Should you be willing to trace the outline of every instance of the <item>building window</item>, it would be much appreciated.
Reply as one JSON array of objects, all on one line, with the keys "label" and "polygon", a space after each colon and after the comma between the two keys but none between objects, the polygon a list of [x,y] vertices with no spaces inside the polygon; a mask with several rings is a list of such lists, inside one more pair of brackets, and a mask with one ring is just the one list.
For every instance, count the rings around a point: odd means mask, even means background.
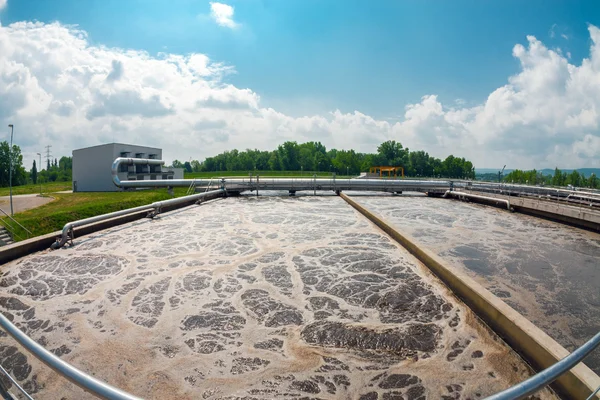
[{"label": "building window", "polygon": [[157,159],[157,154],[149,154],[148,158],[151,159]]},{"label": "building window", "polygon": [[135,158],[144,158],[144,153],[136,153]]}]

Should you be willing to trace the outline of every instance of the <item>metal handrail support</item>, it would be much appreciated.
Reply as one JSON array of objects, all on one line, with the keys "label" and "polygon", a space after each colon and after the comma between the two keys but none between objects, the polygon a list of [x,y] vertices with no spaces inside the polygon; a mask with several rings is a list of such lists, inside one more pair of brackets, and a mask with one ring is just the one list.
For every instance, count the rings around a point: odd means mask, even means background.
[{"label": "metal handrail support", "polygon": [[61,235],[51,247],[53,249],[57,249],[65,245],[69,239],[73,237],[73,228],[98,222],[121,216],[143,211],[150,211],[152,216],[160,213],[161,208],[165,206],[175,205],[181,203],[194,200],[198,200],[204,197],[215,194],[225,194],[227,190],[219,189],[198,194],[190,195],[163,201],[156,202],[146,205],[127,209],[100,215],[80,220],[70,222],[64,225]]},{"label": "metal handrail support", "polygon": [[514,386],[494,395],[488,397],[484,400],[517,400],[522,399],[538,391],[552,383],[555,380],[578,364],[597,347],[600,345],[600,332],[587,342],[569,355],[544,370],[524,381]]},{"label": "metal handrail support", "polygon": [[0,223],[0,225],[4,227],[12,236],[13,242],[16,237],[19,240],[21,240],[21,237],[14,232],[16,231],[15,227],[10,224],[7,220],[1,220]]},{"label": "metal handrail support", "polygon": [[206,188],[205,192],[208,192],[210,189],[212,182],[213,178],[211,177]]},{"label": "metal handrail support", "polygon": [[37,358],[59,374],[66,378],[73,383],[88,392],[103,399],[118,400],[140,400],[142,399],[123,391],[97,379],[81,371],[55,355],[36,342],[19,329],[13,324],[0,312],[0,326],[18,342]]},{"label": "metal handrail support", "polygon": [[[2,372],[7,378],[28,400],[34,400],[27,392],[4,368],[0,365],[0,372]],[[8,392],[3,386],[0,382],[0,394],[6,394],[2,392],[5,391],[3,392]],[[14,397],[9,393],[5,393],[10,397],[6,397],[9,399],[14,399]]]},{"label": "metal handrail support", "polygon": [[186,193],[186,195],[189,195],[193,193],[195,189],[195,187],[196,179],[194,178],[189,187]]},{"label": "metal handrail support", "polygon": [[5,212],[0,208],[0,212],[1,212],[7,217],[15,223],[25,231],[27,232],[28,237],[29,239],[29,235],[33,236],[33,234],[27,229],[12,217]]}]

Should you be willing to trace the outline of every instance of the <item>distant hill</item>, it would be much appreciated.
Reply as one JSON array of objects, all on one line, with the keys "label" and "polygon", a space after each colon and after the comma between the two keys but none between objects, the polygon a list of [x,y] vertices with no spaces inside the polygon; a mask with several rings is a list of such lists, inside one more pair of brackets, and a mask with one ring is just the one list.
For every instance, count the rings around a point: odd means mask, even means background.
[{"label": "distant hill", "polygon": [[[579,168],[581,169],[576,169],[578,173],[582,174],[587,178],[589,178],[592,173],[596,175],[596,176],[600,176],[600,168]],[[541,170],[542,174],[547,175],[554,175],[554,169],[545,169]],[[572,169],[561,169],[562,172],[570,173],[574,170]]]},{"label": "distant hill", "polygon": [[[588,178],[592,173],[600,177],[600,168],[580,168],[576,170],[581,174]],[[497,175],[501,168],[496,169],[492,168],[475,168],[476,175],[480,175],[495,174]],[[554,175],[554,169],[545,168],[541,170],[542,174],[551,176]],[[504,176],[515,170],[513,169],[504,169]],[[561,169],[562,172],[571,173],[574,169]]]}]

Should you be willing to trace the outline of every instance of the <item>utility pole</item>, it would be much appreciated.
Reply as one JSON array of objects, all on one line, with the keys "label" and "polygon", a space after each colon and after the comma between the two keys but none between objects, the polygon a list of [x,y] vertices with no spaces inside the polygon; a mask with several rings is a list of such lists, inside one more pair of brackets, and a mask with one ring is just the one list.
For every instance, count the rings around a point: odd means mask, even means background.
[{"label": "utility pole", "polygon": [[13,124],[9,124],[8,126],[11,130],[11,135],[9,153],[9,184],[10,204],[11,216],[14,216],[13,209],[12,187],[12,181],[13,159],[12,150],[13,144],[12,146],[13,140],[13,134],[14,126]]},{"label": "utility pole", "polygon": [[498,182],[500,183],[502,181],[503,173],[505,169],[506,165],[505,164],[501,171],[498,172]]},{"label": "utility pole", "polygon": [[51,164],[52,156],[50,150],[50,148],[53,146],[51,145],[47,145],[46,147],[45,145],[46,153],[45,157],[47,162],[47,173],[49,173],[49,171]]},{"label": "utility pole", "polygon": [[42,157],[41,153],[36,153],[39,157],[38,177],[38,179],[40,182],[40,196],[43,196],[42,191],[42,186],[41,173],[40,175],[41,169],[41,157]]}]

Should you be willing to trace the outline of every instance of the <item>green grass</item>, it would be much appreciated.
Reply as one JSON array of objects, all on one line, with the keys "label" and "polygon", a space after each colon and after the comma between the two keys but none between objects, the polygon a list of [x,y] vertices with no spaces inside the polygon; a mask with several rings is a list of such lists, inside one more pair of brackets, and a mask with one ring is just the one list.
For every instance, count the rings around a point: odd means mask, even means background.
[{"label": "green grass", "polygon": [[[184,174],[184,179],[204,178],[233,177],[247,178],[251,172],[253,176],[259,175],[261,177],[298,177],[311,178],[315,173],[319,177],[330,177],[332,174],[328,172],[300,171],[220,171],[218,172],[194,172],[190,173],[186,172]],[[337,176],[341,178],[341,175]]]},{"label": "green grass", "polygon": [[[72,221],[147,204],[154,202],[171,198],[165,189],[160,190],[149,190],[130,192],[56,193],[51,196],[56,199],[51,202],[40,207],[15,214],[13,218],[33,233],[33,237],[61,230],[65,224]],[[16,232],[19,237],[14,239],[22,240],[27,237],[25,231],[20,229]],[[185,195],[186,188],[176,188],[175,196]],[[8,221],[13,225],[12,221]]]},{"label": "green grass", "polygon": [[[51,193],[61,191],[72,190],[72,184],[69,180],[68,182],[54,182],[46,183],[42,184],[42,189],[43,193]],[[32,184],[30,185],[14,186],[12,189],[13,195],[32,194],[40,193],[40,184]],[[0,196],[8,196],[11,190],[7,187],[3,187],[5,188],[0,188]]]}]

